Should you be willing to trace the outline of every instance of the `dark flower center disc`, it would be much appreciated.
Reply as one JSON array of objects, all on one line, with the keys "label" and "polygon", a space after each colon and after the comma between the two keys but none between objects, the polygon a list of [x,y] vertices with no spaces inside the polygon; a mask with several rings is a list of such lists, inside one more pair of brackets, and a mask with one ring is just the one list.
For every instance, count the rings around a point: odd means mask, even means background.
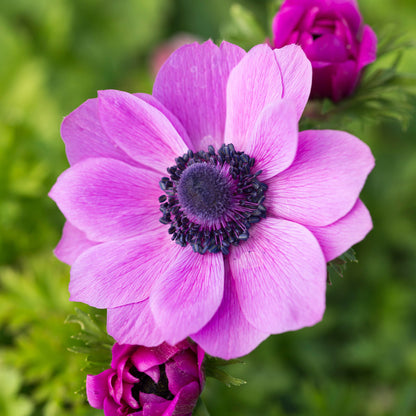
[{"label": "dark flower center disc", "polygon": [[178,200],[185,214],[190,218],[192,218],[202,223],[221,219],[231,206],[231,185],[227,177],[215,165],[204,163],[197,163],[188,167],[182,174],[177,187]]},{"label": "dark flower center disc", "polygon": [[255,160],[243,152],[237,152],[232,144],[224,145],[216,152],[212,146],[208,146],[208,152],[200,151],[196,153],[190,150],[181,157],[175,159],[176,165],[168,168],[169,177],[163,177],[160,182],[160,186],[165,194],[159,197],[161,215],[160,223],[171,225],[168,231],[172,236],[172,240],[184,247],[190,244],[195,252],[202,254],[207,252],[228,254],[231,245],[238,245],[249,238],[249,228],[266,216],[266,209],[264,203],[267,185],[257,179],[261,171],[251,173]]}]

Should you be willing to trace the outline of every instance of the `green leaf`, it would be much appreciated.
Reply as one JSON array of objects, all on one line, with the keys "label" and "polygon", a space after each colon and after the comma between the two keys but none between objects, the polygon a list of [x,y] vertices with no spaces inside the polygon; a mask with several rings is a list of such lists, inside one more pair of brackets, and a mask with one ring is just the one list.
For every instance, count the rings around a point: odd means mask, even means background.
[{"label": "green leaf", "polygon": [[221,31],[221,38],[230,42],[235,43],[246,49],[249,49],[257,44],[264,43],[266,39],[266,35],[262,28],[254,16],[250,11],[239,4],[233,4],[230,9],[230,21]]},{"label": "green leaf", "polygon": [[415,48],[415,43],[413,39],[409,39],[397,26],[396,24],[390,24],[384,26],[381,30],[378,39],[377,58],[380,59],[392,53],[409,49]]},{"label": "green leaf", "polygon": [[206,370],[206,376],[209,376],[214,378],[222,382],[228,386],[226,387],[233,387],[240,386],[246,384],[246,381],[232,376],[224,371],[218,368],[211,368]]},{"label": "green leaf", "polygon": [[86,355],[86,365],[82,370],[89,374],[97,374],[110,367],[112,355],[111,351],[115,340],[106,333],[105,318],[105,311],[101,310],[95,310],[93,314],[85,312],[79,308],[75,308],[75,315],[68,316],[65,322],[77,324],[80,326],[81,332],[71,337],[70,344],[68,348],[72,352]]},{"label": "green leaf", "polygon": [[238,358],[236,359],[225,360],[217,357],[213,357],[208,355],[206,355],[205,361],[205,365],[215,366],[216,367],[220,367],[238,364],[245,364],[245,361],[242,360]]},{"label": "green leaf", "polygon": [[200,396],[197,403],[197,404],[192,414],[194,416],[210,416],[210,415],[206,406]]},{"label": "green leaf", "polygon": [[232,376],[223,370],[222,367],[237,364],[244,364],[243,360],[236,359],[228,360],[224,360],[219,358],[206,355],[204,361],[204,367],[206,376],[215,378],[225,384],[229,387],[236,386],[240,386],[247,383],[246,381]]},{"label": "green leaf", "polygon": [[349,250],[337,258],[329,262],[327,266],[328,276],[328,284],[332,284],[332,279],[339,277],[343,277],[345,271],[348,263],[353,262],[358,262],[355,252],[351,247]]}]

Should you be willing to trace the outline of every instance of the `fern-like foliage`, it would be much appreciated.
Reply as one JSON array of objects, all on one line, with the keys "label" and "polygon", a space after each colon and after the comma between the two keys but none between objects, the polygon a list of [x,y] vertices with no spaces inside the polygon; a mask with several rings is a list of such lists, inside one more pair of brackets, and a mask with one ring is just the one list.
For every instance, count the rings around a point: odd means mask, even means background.
[{"label": "fern-like foliage", "polygon": [[331,261],[327,265],[327,278],[328,284],[332,284],[333,280],[338,277],[343,277],[345,271],[348,263],[353,262],[358,262],[355,252],[351,247],[349,250],[340,256],[335,259]]},{"label": "fern-like foliage", "polygon": [[57,261],[50,253],[26,259],[20,267],[4,267],[0,269],[0,325],[2,336],[2,348],[0,352],[5,364],[17,371],[22,392],[21,400],[28,402],[33,410],[32,416],[63,416],[100,414],[90,409],[83,396],[74,394],[85,382],[85,374],[80,371],[85,365],[85,358],[69,351],[72,335],[76,332],[77,326],[64,324],[65,318],[73,311],[74,305],[68,301],[68,267]]},{"label": "fern-like foliage", "polygon": [[115,340],[106,333],[106,315],[104,310],[93,309],[89,314],[78,308],[75,308],[75,314],[68,316],[66,322],[80,325],[80,331],[75,335],[71,337],[71,343],[69,350],[76,353],[85,355],[85,366],[81,369],[87,374],[97,374],[105,370],[110,367],[112,355],[111,350]]}]

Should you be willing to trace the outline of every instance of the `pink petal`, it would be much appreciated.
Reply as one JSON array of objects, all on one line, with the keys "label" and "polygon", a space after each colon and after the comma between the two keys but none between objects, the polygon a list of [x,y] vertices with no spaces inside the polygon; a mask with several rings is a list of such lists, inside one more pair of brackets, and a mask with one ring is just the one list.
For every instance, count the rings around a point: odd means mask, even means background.
[{"label": "pink petal", "polygon": [[147,394],[140,391],[140,401],[143,406],[143,416],[162,416],[166,414],[165,412],[171,402],[165,399],[154,394]]},{"label": "pink petal", "polygon": [[199,369],[197,352],[193,351],[190,347],[186,349],[181,351],[175,355],[172,360],[175,364],[175,368],[181,372],[191,375],[195,379],[199,379]]},{"label": "pink petal", "polygon": [[313,42],[309,46],[305,48],[305,52],[311,61],[319,61],[335,63],[343,62],[348,59],[349,53],[344,42],[338,37],[332,34],[324,34]]},{"label": "pink petal", "polygon": [[122,344],[133,344],[151,347],[159,345],[164,341],[161,331],[157,327],[150,309],[148,300],[139,303],[135,303],[115,308],[109,308],[107,312],[107,331],[116,341]]},{"label": "pink petal", "polygon": [[360,51],[358,59],[358,69],[361,70],[365,66],[375,61],[376,57],[377,43],[377,37],[373,30],[367,24],[364,28],[363,35],[360,47]]},{"label": "pink petal", "polygon": [[61,174],[49,195],[56,203],[67,219],[77,228],[85,232],[86,236],[89,240],[100,242],[136,236],[148,231],[158,229],[165,231],[159,221],[160,215],[158,198],[162,192],[159,187],[160,175],[154,171],[136,168],[115,159],[97,158],[99,159],[88,159],[78,163]]},{"label": "pink petal", "polygon": [[[197,375],[196,377],[189,373],[182,370],[174,360],[172,360],[167,363],[165,368],[167,377],[169,381],[169,389],[172,394],[176,395],[185,385],[197,380]],[[185,351],[182,353],[190,355],[193,353],[189,351]],[[197,356],[193,355],[193,359],[195,360]],[[196,360],[194,363],[195,370],[196,368]]]},{"label": "pink petal", "polygon": [[108,394],[108,377],[115,371],[112,369],[108,369],[96,375],[87,375],[86,380],[86,388],[87,398],[90,406],[99,409],[103,409],[104,405],[104,400]]},{"label": "pink petal", "polygon": [[319,14],[319,7],[313,6],[315,7],[308,7],[305,12],[302,18],[301,22],[298,27],[299,31],[303,34],[308,33],[306,32],[310,30],[316,25],[316,21]]},{"label": "pink petal", "polygon": [[203,364],[205,356],[205,352],[198,344],[197,346],[197,350],[198,370],[198,375],[201,386],[201,390],[204,387],[205,383],[205,374],[203,366]]},{"label": "pink petal", "polygon": [[[311,93],[311,99],[318,98],[328,97],[333,98],[334,94],[333,88],[333,84],[332,80],[338,66],[342,65],[335,64],[331,64],[326,62],[313,62],[313,77]],[[356,71],[354,70],[349,76],[351,79],[356,77]],[[335,92],[338,96],[342,94],[346,94],[344,90],[340,92],[336,90]]]},{"label": "pink petal", "polygon": [[71,165],[79,162],[87,158],[96,157],[107,157],[125,161],[126,163],[135,164],[135,162],[121,149],[111,139],[102,128],[98,113],[98,99],[90,99],[85,102],[66,117],[64,119],[61,126],[61,135],[66,147],[66,151],[68,160]]},{"label": "pink petal", "polygon": [[[340,64],[331,65],[331,73],[332,71],[330,82],[332,86],[332,91],[331,98],[336,102],[349,95],[354,91],[359,80],[360,74],[357,68],[357,62],[352,60],[348,60]],[[328,79],[325,81],[328,82]]]},{"label": "pink petal", "polygon": [[224,294],[221,305],[211,320],[198,332],[190,337],[199,344],[208,354],[228,360],[248,354],[250,352],[265,339],[269,336],[269,333],[260,331],[250,324],[242,313],[236,290],[236,283],[227,261],[225,264],[225,271]]},{"label": "pink petal", "polygon": [[151,54],[150,60],[151,72],[155,77],[163,65],[172,53],[176,50],[185,45],[200,41],[199,37],[190,33],[182,32],[184,33],[179,32],[170,37],[166,40],[156,46]]},{"label": "pink petal", "polygon": [[[166,404],[165,408],[171,402],[168,400],[163,398],[152,393],[148,393],[140,392],[139,395],[140,399],[140,403],[144,406],[149,403],[155,403]],[[153,416],[153,413],[149,413],[149,416]]]},{"label": "pink petal", "polygon": [[135,350],[136,346],[132,345],[123,344],[115,343],[112,348],[112,360],[111,365],[113,369],[116,369],[119,374],[123,374],[125,371],[125,367],[126,363],[130,356]]},{"label": "pink petal", "polygon": [[71,295],[70,300],[85,303],[97,308],[112,308],[145,300],[149,297],[151,287],[157,279],[166,269],[166,263],[172,261],[178,253],[180,247],[170,240],[170,236],[167,232],[148,233],[132,239],[113,241],[97,245],[84,253],[76,260],[71,269],[71,278],[69,289]]},{"label": "pink petal", "polygon": [[308,9],[315,7],[319,8],[320,12],[319,14],[321,19],[325,17],[329,20],[333,20],[342,17],[346,18],[353,31],[357,31],[362,21],[362,18],[358,9],[358,4],[356,0],[286,0],[283,6],[294,6],[292,5],[302,6]]},{"label": "pink petal", "polygon": [[272,25],[272,29],[274,37],[273,41],[276,48],[280,48],[289,43],[288,41],[291,34],[295,31],[307,9],[303,6],[293,5],[295,6],[282,7],[280,11],[274,17]]},{"label": "pink petal", "polygon": [[326,264],[321,248],[312,233],[301,225],[284,220],[271,218],[267,218],[251,228],[249,241],[234,248],[229,255],[230,266],[236,283],[236,289],[241,308],[247,320],[259,330],[271,333],[279,333],[313,325],[321,320],[325,309],[326,271]]},{"label": "pink petal", "polygon": [[358,33],[363,22],[363,19],[360,13],[358,4],[356,0],[341,0],[336,6],[338,13],[347,21],[351,31],[354,34]]},{"label": "pink petal", "polygon": [[152,94],[171,111],[180,121],[187,131],[192,142],[192,151],[207,150],[207,145],[212,145],[217,149],[224,143],[224,131],[226,108],[226,97],[225,93],[228,76],[233,67],[241,60],[245,53],[242,49],[224,41],[219,48],[209,40],[201,45],[194,43],[183,47],[174,52],[168,59],[159,72],[156,78]]},{"label": "pink petal", "polygon": [[157,367],[153,367],[148,369],[146,372],[147,375],[152,378],[155,383],[158,383],[160,379],[160,370],[158,366]]},{"label": "pink petal", "polygon": [[223,258],[221,254],[206,254],[202,255],[193,252],[191,248],[187,247],[182,249],[165,274],[161,275],[152,287],[150,298],[150,306],[157,325],[162,332],[167,342],[173,345],[202,328],[211,318],[219,307],[223,295],[224,269]]},{"label": "pink petal", "polygon": [[104,415],[107,416],[119,416],[118,409],[119,409],[119,405],[110,397],[106,397],[104,401]]},{"label": "pink petal", "polygon": [[283,84],[283,96],[295,102],[298,119],[299,121],[310,95],[312,80],[312,67],[310,62],[300,46],[294,45],[289,45],[279,49],[275,49],[274,52],[282,74]]},{"label": "pink petal", "polygon": [[133,95],[151,105],[159,111],[165,115],[165,116],[176,130],[188,148],[192,148],[192,143],[185,129],[181,123],[176,116],[172,113],[159,101],[153,96],[149,94],[143,93],[133,93]]},{"label": "pink petal", "polygon": [[113,90],[99,91],[99,112],[102,125],[107,134],[133,159],[149,167],[164,173],[167,167],[173,165],[176,157],[181,156],[187,151],[187,147],[171,123],[164,114],[151,105],[131,94],[125,92]]},{"label": "pink petal", "polygon": [[[121,377],[125,384],[126,383],[133,384],[137,382],[138,378],[132,375],[130,372],[131,367],[128,368],[124,367],[123,372]],[[158,367],[154,368],[149,373],[149,376],[157,383],[159,379],[159,371]]]},{"label": "pink petal", "polygon": [[290,167],[278,175],[265,182],[269,185],[265,203],[269,213],[277,217],[282,217],[306,225],[319,226],[330,225],[348,213],[354,205],[365,182],[367,176],[374,166],[374,159],[368,146],[360,140],[346,132],[327,130],[310,130],[299,133],[299,141],[298,152],[294,162]]},{"label": "pink petal", "polygon": [[227,85],[227,115],[225,127],[225,142],[234,144],[237,150],[244,148],[247,140],[251,137],[253,129],[258,117],[265,107],[282,98],[283,90],[281,72],[274,53],[269,46],[262,44],[254,47],[247,54],[231,72]]},{"label": "pink petal", "polygon": [[[136,409],[140,407],[137,401],[133,396],[132,391],[133,386],[134,388],[134,384],[126,383],[124,380],[122,394],[122,398],[121,400],[123,404],[125,403],[128,407],[132,409]],[[131,415],[130,413],[129,416]]]},{"label": "pink petal", "polygon": [[[191,416],[193,410],[197,403],[198,398],[200,394],[200,387],[198,382],[195,381],[183,387],[175,397],[170,403],[168,407],[165,411],[162,416],[170,416],[174,415],[181,416]],[[151,416],[151,414],[148,415]]]},{"label": "pink petal", "polygon": [[291,165],[296,155],[298,140],[298,125],[295,107],[293,102],[289,100],[279,100],[264,109],[260,115],[254,127],[252,138],[246,144],[244,149],[238,149],[244,151],[256,160],[253,172],[261,169],[263,171],[260,177],[263,180],[274,176],[282,171]]},{"label": "pink petal", "polygon": [[372,228],[372,221],[369,212],[362,202],[358,200],[350,212],[334,223],[323,227],[316,227],[308,226],[307,228],[314,234],[321,246],[327,262],[331,261],[345,252],[352,246],[362,240]]},{"label": "pink petal", "polygon": [[74,226],[69,222],[67,220],[64,226],[62,235],[61,239],[56,247],[54,251],[55,256],[61,261],[69,265],[71,265],[81,253],[94,246],[98,243],[87,239],[86,234]]},{"label": "pink petal", "polygon": [[176,354],[180,352],[180,349],[176,346],[172,346],[166,343],[162,343],[162,344],[156,347],[151,348],[143,347],[139,347],[132,356],[131,359],[136,368],[141,372],[147,372],[151,367],[158,366],[166,362],[170,359]]}]

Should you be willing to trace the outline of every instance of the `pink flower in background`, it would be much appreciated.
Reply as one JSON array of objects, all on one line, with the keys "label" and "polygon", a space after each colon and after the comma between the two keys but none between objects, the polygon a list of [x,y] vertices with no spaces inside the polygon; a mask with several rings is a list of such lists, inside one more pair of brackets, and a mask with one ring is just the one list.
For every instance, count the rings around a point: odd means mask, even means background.
[{"label": "pink flower in background", "polygon": [[183,46],[194,42],[198,42],[199,38],[193,34],[187,33],[177,33],[156,47],[153,52],[150,61],[151,67],[151,71],[155,77],[164,63],[175,50]]},{"label": "pink flower in background", "polygon": [[61,131],[71,167],[60,176],[50,194],[68,220],[62,239],[55,252],[58,257],[72,265],[70,286],[71,300],[107,309],[107,330],[119,343],[155,346],[165,341],[172,345],[189,336],[209,354],[227,359],[247,354],[269,335],[313,325],[321,320],[325,309],[326,263],[340,255],[366,235],[372,226],[368,211],[359,199],[359,194],[375,162],[367,145],[346,132],[327,130],[298,132],[298,122],[309,96],[312,76],[311,66],[300,47],[293,45],[274,50],[265,45],[258,45],[247,53],[237,46],[224,42],[220,48],[209,42],[184,46],[170,56],[156,78],[152,96],[114,91],[101,91],[97,99],[88,100],[64,119]]},{"label": "pink flower in background", "polygon": [[93,408],[104,409],[104,416],[125,416],[129,415],[140,416],[190,416],[204,386],[205,380],[201,367],[204,356],[203,350],[198,346],[187,341],[183,341],[175,346],[165,344],[152,348],[134,345],[121,345],[116,343],[113,347],[111,368],[97,375],[88,375],[86,385],[88,401]]},{"label": "pink flower in background", "polygon": [[361,75],[362,69],[376,59],[377,38],[373,31],[368,25],[364,25],[356,0],[285,0],[275,17],[272,26],[274,47],[279,48],[285,45],[292,44],[300,45],[312,63],[313,75],[311,98],[320,98],[329,97],[336,102],[349,95],[355,90]]}]

